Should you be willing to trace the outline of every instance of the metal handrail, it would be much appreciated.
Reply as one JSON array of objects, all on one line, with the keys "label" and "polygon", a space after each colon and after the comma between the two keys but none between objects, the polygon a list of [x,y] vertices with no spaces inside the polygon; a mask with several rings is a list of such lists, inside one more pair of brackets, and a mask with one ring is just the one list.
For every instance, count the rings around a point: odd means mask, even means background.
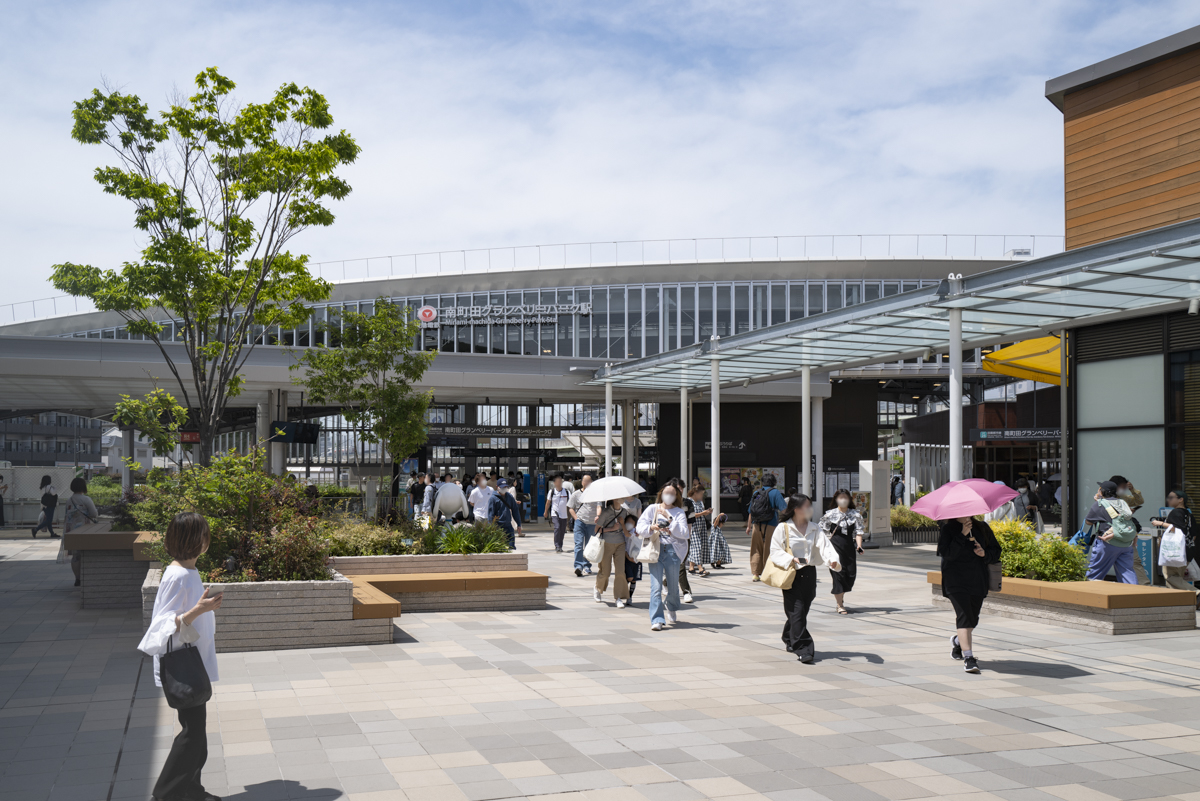
[{"label": "metal handrail", "polygon": [[[1035,258],[1063,251],[1066,239],[1060,235],[855,234],[851,235],[813,235],[639,240],[551,244],[443,251],[311,263],[308,268],[316,276],[337,284],[389,279],[539,270],[696,263],[885,259],[910,259],[993,260]],[[96,311],[89,299],[61,295],[0,305],[0,325]]]}]

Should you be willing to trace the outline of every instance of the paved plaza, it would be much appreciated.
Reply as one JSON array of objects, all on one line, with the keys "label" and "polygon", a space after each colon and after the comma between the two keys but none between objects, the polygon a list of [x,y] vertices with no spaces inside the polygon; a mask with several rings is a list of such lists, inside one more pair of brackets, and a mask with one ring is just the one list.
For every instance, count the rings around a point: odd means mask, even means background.
[{"label": "paved plaza", "polygon": [[[1109,637],[986,616],[975,640],[984,674],[969,676],[948,655],[952,613],[931,608],[924,571],[937,565],[930,545],[871,552],[860,562],[858,588],[847,600],[856,615],[836,616],[823,575],[811,622],[817,641],[817,663],[803,666],[782,649],[779,592],[748,580],[746,538],[731,536],[736,565],[693,583],[696,601],[667,632],[651,633],[646,608],[650,581],[640,583],[631,609],[593,603],[590,580],[573,576],[570,555],[555,555],[545,531],[518,541],[531,555],[531,568],[551,575],[550,608],[540,612],[409,614],[397,620],[393,645],[220,655],[221,679],[209,708],[210,757],[204,776],[209,791],[237,801],[340,798],[349,801],[474,801],[528,798],[588,801],[684,801],[701,798],[847,801],[931,798],[1088,801],[1163,798],[1200,801],[1200,632]],[[140,611],[81,611],[69,567],[53,562],[58,543],[7,535],[0,543],[0,797],[7,801],[147,799],[173,734],[174,718],[135,647],[141,635]]]}]

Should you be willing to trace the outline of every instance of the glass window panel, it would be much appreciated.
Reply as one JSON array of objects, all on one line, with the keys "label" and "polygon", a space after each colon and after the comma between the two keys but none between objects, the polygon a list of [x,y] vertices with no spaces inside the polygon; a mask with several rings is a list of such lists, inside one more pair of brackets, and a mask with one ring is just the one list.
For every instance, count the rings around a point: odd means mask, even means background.
[{"label": "glass window panel", "polygon": [[716,290],[717,306],[717,319],[716,334],[721,337],[726,337],[732,335],[732,286],[717,286]]},{"label": "glass window panel", "polygon": [[750,330],[750,287],[746,285],[736,285],[733,289],[734,311],[734,323],[733,334],[744,333]]},{"label": "glass window panel", "polygon": [[628,320],[627,324],[628,336],[626,351],[627,358],[640,358],[642,354],[642,339],[644,331],[642,313],[643,288],[630,286],[627,290]]},{"label": "glass window panel", "polygon": [[592,358],[608,358],[607,290],[601,288],[592,290],[592,318],[591,322],[592,340]]},{"label": "glass window panel", "polygon": [[1168,437],[1171,451],[1170,473],[1168,486],[1182,488],[1189,498],[1200,497],[1200,427],[1190,426],[1176,430]]},{"label": "glass window panel", "polygon": [[845,305],[848,306],[856,305],[862,301],[862,285],[856,282],[852,283],[848,282],[845,286]]},{"label": "glass window panel", "polygon": [[902,292],[908,292],[917,289],[920,285],[916,282],[904,282],[902,285]]},{"label": "glass window panel", "polygon": [[789,301],[790,311],[790,319],[802,319],[805,315],[805,285],[802,283],[790,284],[789,291],[790,297]]},{"label": "glass window panel", "polygon": [[[591,334],[592,316],[580,314],[577,318],[577,333],[576,344],[578,357],[589,357],[591,350]],[[591,291],[587,289],[580,289],[575,292],[577,301],[582,304],[591,303]]]},{"label": "glass window panel", "polygon": [[785,285],[776,284],[771,286],[770,290],[771,294],[771,313],[770,324],[777,324],[786,321],[786,295],[787,289]]},{"label": "glass window panel", "polygon": [[808,291],[808,315],[810,316],[822,313],[824,310],[823,304],[824,288],[824,284],[820,282],[810,282],[807,287]]},{"label": "glass window panel", "polygon": [[456,327],[456,351],[460,353],[467,353],[471,352],[471,325],[462,325]]},{"label": "glass window panel", "polygon": [[[1146,425],[1161,425],[1164,421],[1163,359],[1160,354],[1077,365],[1078,381],[1076,389],[1079,428]],[[1128,393],[1113,390],[1114,387],[1137,387],[1137,403],[1130,403]],[[1128,471],[1112,469],[1109,474],[1132,475]],[[1140,488],[1142,484],[1136,479],[1130,479]],[[1094,483],[1079,486],[1095,487]]]},{"label": "glass window panel", "polygon": [[[1170,356],[1170,368],[1169,421],[1173,423],[1200,423],[1200,350],[1174,353]],[[1195,479],[1200,481],[1200,474],[1196,474]],[[1200,452],[1195,455],[1200,458]]]},{"label": "glass window panel", "polygon": [[[540,326],[541,330],[541,356],[550,356],[554,355],[555,340],[555,326],[551,324],[545,324]],[[556,303],[555,294],[555,290],[543,290],[540,294],[540,301],[541,305],[551,305]]]},{"label": "glass window panel", "polygon": [[476,325],[472,326],[473,334],[473,352],[479,354],[486,354],[488,351],[488,325]]},{"label": "glass window panel", "polygon": [[752,292],[751,326],[755,329],[763,328],[770,324],[770,287],[766,285],[754,285]]},{"label": "glass window panel", "polygon": [[899,293],[899,283],[891,283],[889,282],[884,284],[884,297],[895,295]]},{"label": "glass window panel", "polygon": [[876,283],[867,283],[865,287],[864,301],[878,300],[880,296],[880,285]]},{"label": "glass window panel", "polygon": [[663,290],[664,296],[665,337],[664,348],[669,351],[679,347],[678,313],[678,287],[668,287]]},{"label": "glass window panel", "polygon": [[510,324],[505,326],[507,341],[507,353],[510,355],[520,355],[522,346],[521,340],[522,332],[522,327],[518,324]]},{"label": "glass window panel", "polygon": [[830,311],[842,308],[842,286],[841,282],[835,282],[831,281],[826,283],[826,310]]},{"label": "glass window panel", "polygon": [[615,359],[625,358],[626,340],[625,287],[609,287],[609,344],[608,357]]},{"label": "glass window panel", "polygon": [[709,340],[713,334],[714,316],[714,288],[711,284],[698,287],[698,302],[699,336],[700,341]]},{"label": "glass window panel", "polygon": [[[558,355],[567,357],[574,356],[574,350],[573,343],[575,314],[558,315],[557,322]],[[557,291],[557,304],[573,304],[573,290],[566,289]]]},{"label": "glass window panel", "polygon": [[680,289],[680,339],[679,348],[696,343],[696,286],[685,286]]},{"label": "glass window panel", "polygon": [[[1152,509],[1157,507],[1166,494],[1165,475],[1164,430],[1159,427],[1138,429],[1079,431],[1077,435],[1078,453],[1078,485],[1081,489],[1074,501],[1079,520],[1083,520],[1093,501],[1094,487],[1116,473],[1128,477],[1143,495]],[[1112,406],[1131,410],[1132,404],[1117,404]],[[1083,397],[1081,380],[1079,397],[1082,405]],[[1132,360],[1096,363],[1102,365]],[[1079,368],[1095,366],[1090,364]],[[1158,408],[1161,416],[1161,403]]]},{"label": "glass window panel", "polygon": [[656,287],[646,287],[645,292],[645,355],[649,356],[658,354],[660,350],[660,317],[659,298],[660,290]]}]

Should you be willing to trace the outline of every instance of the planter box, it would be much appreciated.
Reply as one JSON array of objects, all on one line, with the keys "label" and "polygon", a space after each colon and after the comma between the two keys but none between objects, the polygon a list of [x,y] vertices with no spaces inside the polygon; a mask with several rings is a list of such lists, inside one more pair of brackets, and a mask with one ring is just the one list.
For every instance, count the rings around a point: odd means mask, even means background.
[{"label": "planter box", "polygon": [[[216,613],[216,648],[219,653],[392,643],[392,619],[354,619],[353,584],[336,571],[330,581],[219,583],[206,585],[224,593],[222,606]],[[156,568],[148,571],[141,589],[144,630],[148,627],[163,570]]]},{"label": "planter box", "polygon": [[510,553],[461,555],[455,554],[394,555],[377,556],[333,557],[329,563],[335,570],[346,575],[356,575],[509,571],[528,570],[528,553]]},{"label": "planter box", "polygon": [[111,532],[111,520],[76,528],[65,536],[64,548],[80,555],[81,604],[83,609],[138,608],[141,604],[141,589],[150,563],[137,560],[133,545],[140,532]]},{"label": "planter box", "polygon": [[[1002,591],[988,594],[982,609],[983,613],[1111,635],[1188,630],[1196,629],[1195,593],[1149,586],[1087,581],[1059,583],[1004,577]],[[932,587],[933,605],[951,609],[950,600],[941,596],[941,572],[933,571],[926,575]]]}]

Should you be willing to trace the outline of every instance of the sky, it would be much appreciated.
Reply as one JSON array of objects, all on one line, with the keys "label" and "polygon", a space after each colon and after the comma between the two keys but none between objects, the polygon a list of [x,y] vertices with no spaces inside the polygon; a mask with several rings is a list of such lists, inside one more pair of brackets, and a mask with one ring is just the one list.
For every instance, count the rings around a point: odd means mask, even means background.
[{"label": "sky", "polygon": [[190,93],[196,73],[213,65],[237,83],[237,98],[261,102],[287,81],[314,88],[328,97],[336,126],[352,134],[363,149],[358,161],[342,171],[354,192],[333,206],[335,225],[304,232],[291,247],[316,262],[419,252],[567,242],[818,234],[1062,234],[1062,114],[1044,98],[1044,81],[1197,24],[1195,1],[1111,2],[1080,0],[773,2],[768,0],[392,2],[9,2],[0,34],[3,169],[0,196],[0,305],[58,294],[48,282],[52,264],[66,261],[115,268],[142,249],[128,202],[103,194],[91,173],[113,159],[102,147],[80,145],[70,138],[72,104],[106,82],[161,110],[174,93]]}]

